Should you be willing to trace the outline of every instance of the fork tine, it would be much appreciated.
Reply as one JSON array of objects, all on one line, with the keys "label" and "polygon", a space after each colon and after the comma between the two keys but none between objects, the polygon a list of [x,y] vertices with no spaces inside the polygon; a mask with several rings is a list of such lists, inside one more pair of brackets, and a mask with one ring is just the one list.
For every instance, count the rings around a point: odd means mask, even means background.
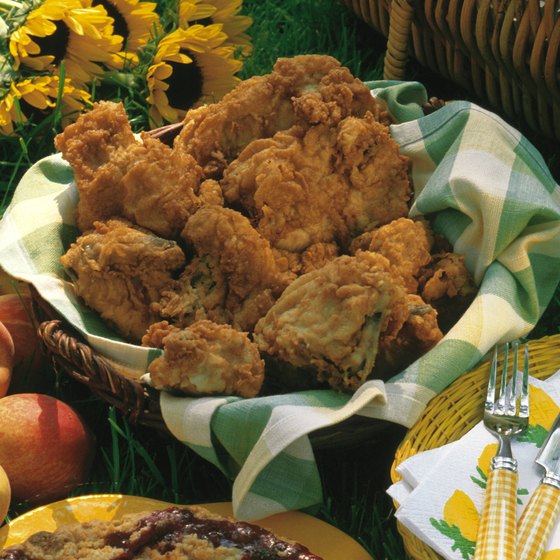
[{"label": "fork tine", "polygon": [[504,354],[501,377],[500,388],[499,393],[499,397],[496,404],[496,409],[500,414],[504,414],[506,409],[506,399],[510,400],[506,394],[507,390],[508,362],[509,343],[506,343],[504,347]]},{"label": "fork tine", "polygon": [[496,380],[497,367],[498,353],[498,348],[496,344],[493,351],[493,356],[491,364],[490,371],[489,379],[487,389],[487,394],[485,402],[485,409],[489,411],[493,411],[495,398]]},{"label": "fork tine", "polygon": [[519,341],[515,340],[512,344],[513,352],[513,362],[511,383],[510,387],[509,392],[510,397],[507,404],[507,414],[513,416],[517,413],[517,404],[519,392],[518,381],[518,359]]},{"label": "fork tine", "polygon": [[522,382],[522,392],[520,400],[520,409],[519,414],[523,417],[529,417],[530,410],[529,389],[529,347],[527,343],[525,343],[524,348],[524,364]]}]

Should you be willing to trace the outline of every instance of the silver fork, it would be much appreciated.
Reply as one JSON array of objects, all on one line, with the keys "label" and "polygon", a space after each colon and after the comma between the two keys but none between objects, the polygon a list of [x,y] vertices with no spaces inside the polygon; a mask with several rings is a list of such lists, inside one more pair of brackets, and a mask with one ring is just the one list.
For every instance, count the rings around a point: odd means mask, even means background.
[{"label": "silver fork", "polygon": [[505,345],[499,394],[497,400],[495,395],[498,365],[498,349],[496,345],[494,351],[484,409],[484,425],[498,439],[498,451],[492,459],[486,487],[486,493],[477,538],[474,560],[516,560],[516,534],[517,462],[511,452],[511,439],[525,430],[528,424],[529,414],[529,393],[528,389],[529,361],[528,345],[524,344],[524,362],[521,384],[518,379],[518,360],[519,342],[512,343],[513,361],[511,382],[508,384],[508,360],[510,345]]}]

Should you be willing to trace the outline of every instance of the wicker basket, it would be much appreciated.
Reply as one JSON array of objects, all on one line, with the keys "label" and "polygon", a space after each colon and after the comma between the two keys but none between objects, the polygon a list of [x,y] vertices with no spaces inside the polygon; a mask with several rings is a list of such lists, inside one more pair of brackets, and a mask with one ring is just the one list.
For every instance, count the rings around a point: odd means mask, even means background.
[{"label": "wicker basket", "polygon": [[[29,286],[33,305],[33,312],[43,349],[56,368],[87,387],[98,398],[119,410],[132,425],[146,426],[154,429],[164,436],[171,437],[162,416],[159,401],[159,391],[126,374],[126,371],[113,362],[95,352],[69,323],[57,315],[56,311],[41,297],[33,286]],[[334,426],[318,430],[310,434],[310,441],[315,451],[321,450],[350,448],[367,441],[371,444],[385,440],[390,433],[398,428],[394,423],[358,416],[354,416]]]},{"label": "wicker basket", "polygon": [[[438,447],[459,439],[478,423],[482,417],[490,363],[486,362],[456,381],[429,403],[421,417],[407,433],[397,450],[391,471],[391,478],[394,483],[401,479],[395,468],[407,458],[420,452]],[[532,376],[539,379],[545,379],[560,369],[560,334],[529,342],[530,354],[530,371]],[[408,554],[416,560],[440,560],[441,556],[437,554],[402,525],[397,524]]]},{"label": "wicker basket", "polygon": [[407,61],[410,55],[423,66],[467,90],[516,125],[526,128],[552,139],[560,140],[560,0],[425,0],[342,0],[364,21],[388,39],[383,73],[387,79],[405,79]]}]

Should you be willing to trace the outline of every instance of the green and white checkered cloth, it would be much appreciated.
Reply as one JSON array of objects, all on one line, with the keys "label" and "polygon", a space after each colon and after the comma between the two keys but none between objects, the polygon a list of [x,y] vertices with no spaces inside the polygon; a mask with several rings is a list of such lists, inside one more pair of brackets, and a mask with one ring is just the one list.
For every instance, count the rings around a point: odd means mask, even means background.
[{"label": "green and white checkered cloth", "polygon": [[[436,231],[445,235],[463,256],[479,287],[478,296],[456,325],[434,349],[387,382],[369,381],[352,396],[321,390],[244,400],[239,398],[187,398],[161,393],[161,404],[166,423],[176,437],[235,479],[232,499],[235,513],[239,518],[254,519],[280,511],[309,507],[322,502],[320,478],[308,434],[317,429],[333,425],[355,414],[388,420],[407,426],[413,425],[429,400],[479,361],[495,343],[526,335],[537,322],[560,280],[560,191],[541,156],[522,135],[493,114],[467,102],[454,102],[425,117],[420,106],[426,99],[425,89],[418,83],[370,82],[374,95],[383,100],[399,124],[391,126],[392,134],[412,163],[412,176],[416,193],[411,216],[429,215]],[[72,216],[78,196],[69,167],[57,153],[36,163],[23,178],[0,224],[0,266],[13,276],[34,284],[44,298],[81,331],[89,344],[99,352],[143,374],[153,354],[150,350],[124,343],[107,330],[99,318],[76,301],[58,260],[78,233]]]}]

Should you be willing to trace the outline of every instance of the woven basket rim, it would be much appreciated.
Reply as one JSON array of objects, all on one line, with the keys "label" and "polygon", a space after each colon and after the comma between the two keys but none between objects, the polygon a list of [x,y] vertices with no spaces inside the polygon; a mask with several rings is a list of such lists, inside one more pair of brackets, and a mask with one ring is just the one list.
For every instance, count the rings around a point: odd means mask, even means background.
[{"label": "woven basket rim", "polygon": [[[397,449],[391,469],[391,479],[393,483],[398,482],[401,478],[395,470],[403,461],[412,456],[457,440],[481,421],[490,365],[490,361],[485,361],[469,372],[463,375],[430,401],[419,419],[407,432]],[[538,379],[546,379],[560,369],[560,333],[529,341],[530,361],[530,375]],[[415,560],[443,560],[438,554],[401,524],[397,521],[397,527],[409,555]],[[394,505],[398,509],[399,505],[395,501]]]},{"label": "woven basket rim", "polygon": [[[54,310],[52,306],[43,299],[35,287],[30,285],[34,317],[38,327],[38,332],[43,348],[57,367],[82,384],[87,386],[94,395],[120,411],[132,425],[139,425],[153,428],[166,436],[172,436],[165,423],[159,403],[160,391],[119,371],[118,366],[94,350],[84,339],[82,335]],[[374,442],[385,437],[388,430],[401,428],[392,422],[355,415],[338,424],[317,430],[308,435],[315,451],[339,449],[360,445],[365,441]]]}]

